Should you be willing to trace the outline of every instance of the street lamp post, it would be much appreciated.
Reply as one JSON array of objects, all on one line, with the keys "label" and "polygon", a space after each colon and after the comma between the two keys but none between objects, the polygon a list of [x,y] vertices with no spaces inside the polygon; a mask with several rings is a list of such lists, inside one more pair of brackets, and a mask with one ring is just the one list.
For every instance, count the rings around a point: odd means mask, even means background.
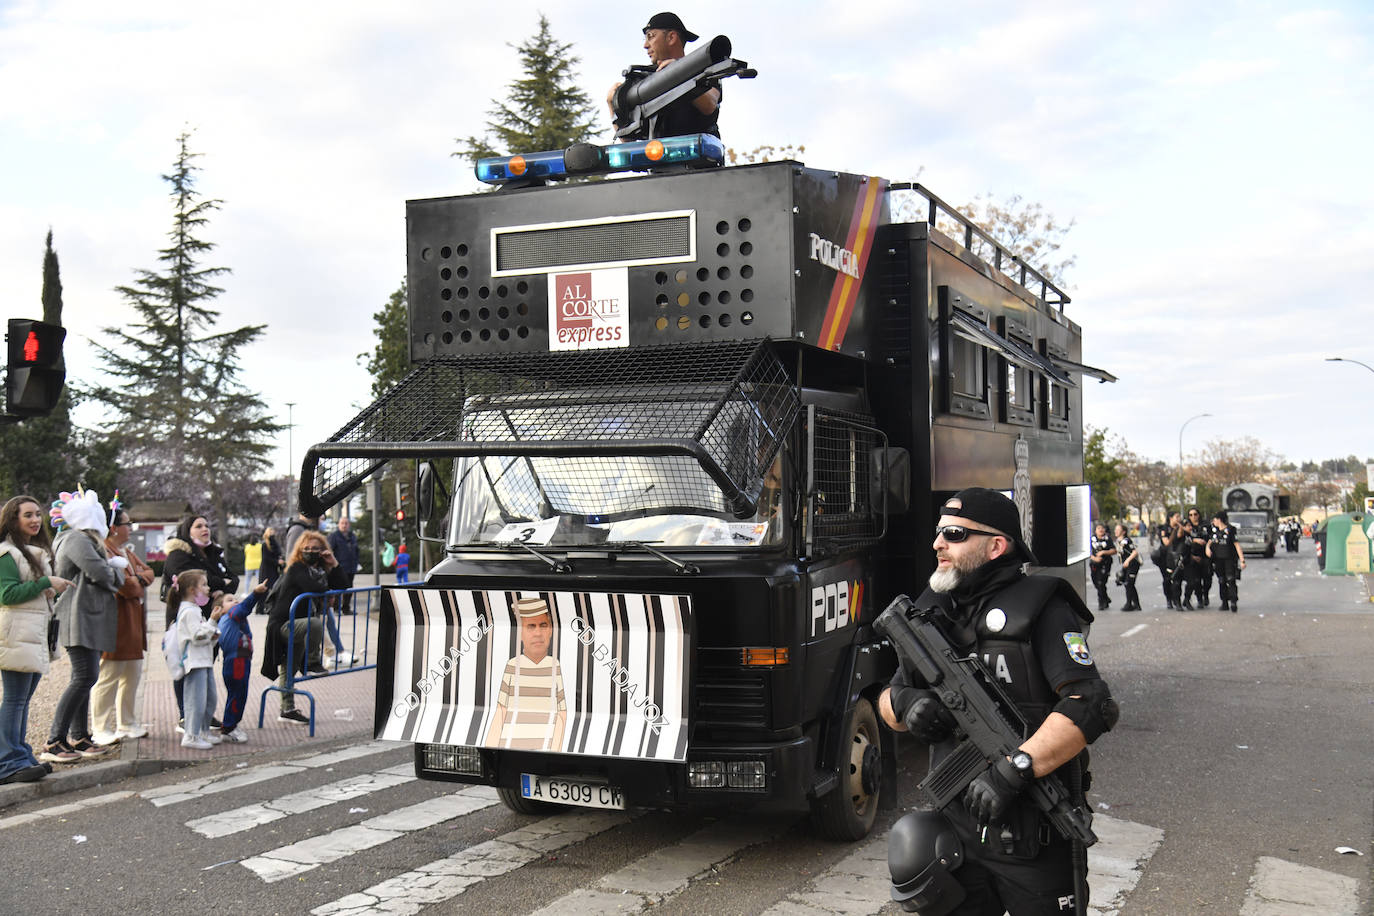
[{"label": "street lamp post", "polygon": [[1347,358],[1337,357],[1329,357],[1324,361],[1343,362],[1347,362],[1356,364],[1361,366],[1374,373],[1374,368],[1367,364],[1361,361]]},{"label": "street lamp post", "polygon": [[1183,432],[1190,423],[1197,419],[1214,416],[1209,413],[1202,413],[1189,418],[1181,425],[1179,433],[1179,507],[1180,515],[1185,514],[1184,499],[1184,472],[1183,449]]},{"label": "street lamp post", "polygon": [[293,444],[293,409],[297,402],[285,402],[288,409],[288,484],[289,488],[287,496],[288,508],[288,518],[294,518],[294,513],[290,513],[290,503],[295,490]]},{"label": "street lamp post", "polygon": [[1325,361],[1334,362],[1349,362],[1361,366],[1374,373],[1374,367],[1371,367],[1370,365],[1358,360],[1348,358],[1336,357],[1328,357]]}]

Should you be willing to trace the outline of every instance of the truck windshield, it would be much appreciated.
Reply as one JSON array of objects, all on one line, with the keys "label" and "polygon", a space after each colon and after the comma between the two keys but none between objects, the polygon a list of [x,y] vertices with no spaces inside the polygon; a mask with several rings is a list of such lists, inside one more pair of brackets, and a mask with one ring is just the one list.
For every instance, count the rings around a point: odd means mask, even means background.
[{"label": "truck windshield", "polygon": [[1245,527],[1254,528],[1266,528],[1269,523],[1268,513],[1248,511],[1233,511],[1229,513],[1229,523],[1239,528]]},{"label": "truck windshield", "polygon": [[[517,540],[529,545],[582,546],[634,541],[676,547],[760,547],[782,543],[781,490],[783,464],[779,453],[762,483],[757,510],[752,518],[737,519],[717,485],[691,457],[648,455],[615,457],[494,454],[456,459],[454,499],[448,541],[451,546],[496,545]],[[497,414],[508,441],[627,439],[643,437],[643,430],[618,427],[624,423],[610,404],[584,404],[575,410],[509,405],[469,411],[464,423],[481,433],[496,426],[493,415]],[[730,426],[748,451],[753,437],[751,412],[739,410]]]}]

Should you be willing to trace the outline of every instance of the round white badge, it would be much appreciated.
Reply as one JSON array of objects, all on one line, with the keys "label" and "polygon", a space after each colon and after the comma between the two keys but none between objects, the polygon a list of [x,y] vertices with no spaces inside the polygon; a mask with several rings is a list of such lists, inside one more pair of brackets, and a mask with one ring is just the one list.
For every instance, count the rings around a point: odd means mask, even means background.
[{"label": "round white badge", "polygon": [[995,633],[1002,631],[1006,625],[1007,619],[1005,612],[1000,608],[993,608],[987,613],[985,621],[988,630]]}]

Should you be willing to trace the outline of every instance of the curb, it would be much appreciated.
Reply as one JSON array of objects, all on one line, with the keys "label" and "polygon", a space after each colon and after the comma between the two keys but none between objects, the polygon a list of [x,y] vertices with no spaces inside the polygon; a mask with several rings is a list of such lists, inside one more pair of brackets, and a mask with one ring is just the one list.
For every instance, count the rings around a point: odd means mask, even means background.
[{"label": "curb", "polygon": [[120,759],[55,771],[37,782],[0,786],[0,810],[27,802],[112,783],[138,776],[142,776],[193,765],[191,761],[138,760],[136,756],[132,759]]},{"label": "curb", "polygon": [[[0,785],[0,811],[22,804],[100,786],[111,785],[133,778],[231,760],[240,762],[262,756],[280,757],[285,748],[279,746],[261,745],[232,756],[221,755],[189,760],[138,757],[138,741],[131,741],[123,747],[120,758],[97,763],[62,766],[38,782]],[[316,752],[372,738],[371,730],[328,738],[311,748]]]}]

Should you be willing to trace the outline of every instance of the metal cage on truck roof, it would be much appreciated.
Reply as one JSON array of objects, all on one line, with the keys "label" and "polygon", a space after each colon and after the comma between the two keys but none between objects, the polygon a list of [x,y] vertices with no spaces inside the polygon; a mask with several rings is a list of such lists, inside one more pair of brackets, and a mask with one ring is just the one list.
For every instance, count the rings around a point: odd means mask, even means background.
[{"label": "metal cage on truck roof", "polygon": [[[308,450],[301,471],[300,505],[308,513],[319,513],[348,494],[391,458],[459,457],[485,455],[567,457],[602,460],[636,456],[679,456],[701,470],[718,486],[728,509],[742,518],[753,512],[765,475],[800,410],[796,388],[769,342],[756,340],[702,345],[543,353],[514,353],[436,358],[426,362],[327,441]],[[516,412],[537,412],[542,423],[521,422]]]}]

